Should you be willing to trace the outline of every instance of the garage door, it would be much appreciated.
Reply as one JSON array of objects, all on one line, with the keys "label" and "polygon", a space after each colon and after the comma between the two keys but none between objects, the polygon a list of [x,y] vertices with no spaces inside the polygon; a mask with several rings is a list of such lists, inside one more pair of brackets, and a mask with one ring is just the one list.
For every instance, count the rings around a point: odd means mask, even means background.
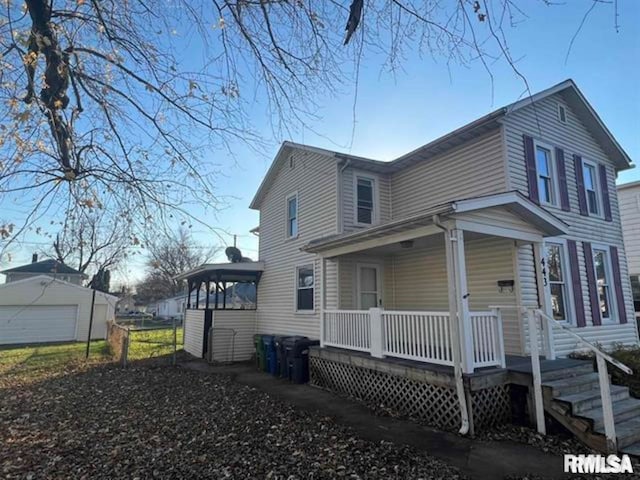
[{"label": "garage door", "polygon": [[76,333],[77,305],[68,305],[64,306],[56,305],[54,306],[0,306],[0,344],[52,342],[75,340]]}]

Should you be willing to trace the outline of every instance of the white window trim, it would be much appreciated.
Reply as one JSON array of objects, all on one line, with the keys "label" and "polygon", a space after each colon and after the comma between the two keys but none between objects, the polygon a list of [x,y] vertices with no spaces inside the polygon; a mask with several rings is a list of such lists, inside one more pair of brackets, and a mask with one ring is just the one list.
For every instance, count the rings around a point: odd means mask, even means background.
[{"label": "white window trim", "polygon": [[[557,103],[557,109],[558,121],[563,124],[567,124],[567,110],[566,106],[561,103]],[[563,122],[561,115],[561,110],[564,110],[564,115],[565,119]]]},{"label": "white window trim", "polygon": [[[297,264],[294,267],[294,302],[293,306],[295,314],[304,315],[314,315],[316,312],[316,284],[317,286],[316,279],[315,261],[311,259],[310,261]],[[298,286],[298,269],[302,267],[307,267],[311,266],[313,270],[314,278],[313,291],[314,289],[313,300],[313,309],[305,310],[298,310],[297,298]]]},{"label": "white window trim", "polygon": [[536,167],[536,182],[538,182],[540,175],[538,170],[537,153],[538,146],[550,152],[550,166],[549,164],[552,193],[552,198],[554,202],[547,202],[543,200],[540,191],[538,193],[540,204],[546,206],[560,208],[560,190],[558,180],[555,148],[551,145],[538,140],[534,140],[534,159]]},{"label": "white window trim", "polygon": [[[575,304],[573,288],[573,281],[569,255],[566,239],[558,237],[549,237],[544,239],[543,251],[546,255],[546,248],[548,244],[560,245],[562,250],[562,268],[567,294],[566,298],[565,313],[567,318],[563,321],[559,321],[559,323],[571,326],[577,326],[575,311]],[[550,283],[548,277],[550,271],[545,257],[546,284],[545,287],[545,308],[547,315],[552,316]]]},{"label": "white window trim", "polygon": [[382,300],[383,287],[382,285],[383,271],[383,267],[380,263],[366,262],[357,262],[356,265],[356,304],[358,310],[362,310],[361,293],[360,269],[363,267],[374,268],[376,269],[376,280],[378,300],[378,307],[380,307],[380,300]]},{"label": "white window trim", "polygon": [[[291,193],[285,197],[285,239],[290,240],[297,239],[299,235],[300,231],[300,209],[298,192],[296,191]],[[296,235],[289,235],[289,202],[291,198],[296,198],[296,216],[297,230]]]},{"label": "white window trim", "polygon": [[[585,199],[587,208],[587,212],[588,216],[598,218],[604,218],[602,193],[601,188],[601,181],[599,168],[599,164],[593,161],[583,158],[582,161],[582,173],[583,183],[585,191]],[[597,207],[598,207],[598,214],[593,214],[589,209],[589,203],[588,198],[585,177],[584,172],[586,165],[593,167],[594,171],[595,190]]]},{"label": "white window trim", "polygon": [[[366,172],[353,170],[353,198],[354,224],[355,226],[368,227],[375,225],[379,222],[379,176]],[[372,220],[371,224],[359,222],[358,219],[358,206],[357,183],[359,178],[366,179],[372,181],[373,190],[372,193],[373,206],[372,215]]]},{"label": "white window trim", "polygon": [[594,278],[596,282],[596,292],[597,290],[597,274],[595,260],[595,251],[597,250],[604,251],[606,260],[605,267],[605,275],[607,276],[609,293],[610,316],[606,319],[601,316],[601,321],[602,325],[612,325],[619,324],[617,299],[615,293],[615,289],[612,264],[610,245],[593,243],[591,244],[592,254],[592,260],[591,258],[594,274]]}]

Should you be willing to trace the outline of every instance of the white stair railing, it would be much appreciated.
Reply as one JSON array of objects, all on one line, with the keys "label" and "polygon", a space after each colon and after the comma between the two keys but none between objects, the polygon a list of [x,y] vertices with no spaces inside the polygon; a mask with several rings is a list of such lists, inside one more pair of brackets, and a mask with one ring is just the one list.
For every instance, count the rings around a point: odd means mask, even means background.
[{"label": "white stair railing", "polygon": [[604,424],[607,447],[610,452],[617,452],[617,441],[610,389],[610,384],[606,361],[628,374],[633,374],[632,369],[612,357],[574,331],[549,316],[540,309],[525,308],[529,324],[529,337],[532,365],[537,426],[539,433],[545,434],[540,365],[538,350],[538,331],[535,317],[540,318],[546,325],[549,333],[555,327],[559,327],[595,354],[598,373],[600,391],[602,402]]}]

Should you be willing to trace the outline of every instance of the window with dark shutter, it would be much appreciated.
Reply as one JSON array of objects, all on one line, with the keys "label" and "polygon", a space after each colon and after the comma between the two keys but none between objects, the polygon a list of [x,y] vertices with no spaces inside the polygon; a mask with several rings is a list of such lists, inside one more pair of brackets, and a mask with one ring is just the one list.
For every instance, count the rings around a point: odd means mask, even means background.
[{"label": "window with dark shutter", "polygon": [[537,172],[533,138],[527,135],[523,135],[525,162],[528,184],[530,200],[537,204],[540,204],[538,186],[538,176]]},{"label": "window with dark shutter", "polygon": [[563,149],[559,148],[555,149],[557,171],[559,190],[560,201],[560,205],[563,211],[570,211],[570,206],[568,188],[564,153]]},{"label": "window with dark shutter", "polygon": [[583,164],[581,156],[577,155],[573,155],[575,176],[577,188],[579,208],[580,214],[584,216],[588,215],[586,196],[583,173]]},{"label": "window with dark shutter", "polygon": [[601,164],[599,167],[599,177],[602,197],[602,201],[604,217],[606,221],[611,221],[612,219],[610,200],[607,175],[605,166]]},{"label": "window with dark shutter", "polygon": [[593,251],[590,242],[583,242],[584,255],[585,259],[585,264],[591,311],[593,325],[601,325],[601,320],[600,307],[598,299],[598,292],[594,268],[594,260]]},{"label": "window with dark shutter", "polygon": [[611,246],[610,249],[611,260],[613,275],[613,280],[615,288],[615,292],[618,316],[621,324],[627,323],[626,307],[624,297],[618,250],[616,246]]},{"label": "window with dark shutter", "polygon": [[581,327],[586,326],[586,322],[584,306],[584,301],[580,276],[580,270],[578,260],[577,245],[575,241],[571,240],[567,240],[567,244],[569,255],[569,262],[571,273],[571,279],[573,295],[575,306],[576,326]]}]

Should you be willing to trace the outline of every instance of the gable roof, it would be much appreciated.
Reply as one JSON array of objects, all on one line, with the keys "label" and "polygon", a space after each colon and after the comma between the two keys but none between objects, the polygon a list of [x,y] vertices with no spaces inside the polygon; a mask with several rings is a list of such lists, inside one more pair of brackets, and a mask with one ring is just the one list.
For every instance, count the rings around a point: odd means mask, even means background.
[{"label": "gable roof", "polygon": [[48,259],[28,264],[1,271],[0,272],[4,274],[11,273],[22,273],[63,274],[80,275],[86,278],[86,275],[81,272],[70,267],[54,259]]},{"label": "gable roof", "polygon": [[286,141],[282,144],[250,205],[250,209],[258,209],[282,162],[295,150],[309,151],[322,154],[342,162],[347,162],[354,167],[366,169],[380,173],[392,173],[451,149],[498,127],[502,118],[518,110],[550,96],[561,93],[566,101],[579,116],[607,155],[615,162],[617,171],[633,168],[633,163],[628,155],[616,140],[572,79],[568,79],[549,88],[500,108],[391,161],[376,160]]},{"label": "gable roof", "polygon": [[[0,284],[0,289],[11,288],[28,283],[39,282],[43,282],[42,285],[49,285],[53,283],[59,284],[69,288],[89,292],[93,289],[79,285],[78,285],[44,274],[26,278],[11,282],[7,282]],[[97,296],[101,296],[107,301],[117,301],[119,298],[111,294],[106,293],[99,290],[95,290]]]}]

